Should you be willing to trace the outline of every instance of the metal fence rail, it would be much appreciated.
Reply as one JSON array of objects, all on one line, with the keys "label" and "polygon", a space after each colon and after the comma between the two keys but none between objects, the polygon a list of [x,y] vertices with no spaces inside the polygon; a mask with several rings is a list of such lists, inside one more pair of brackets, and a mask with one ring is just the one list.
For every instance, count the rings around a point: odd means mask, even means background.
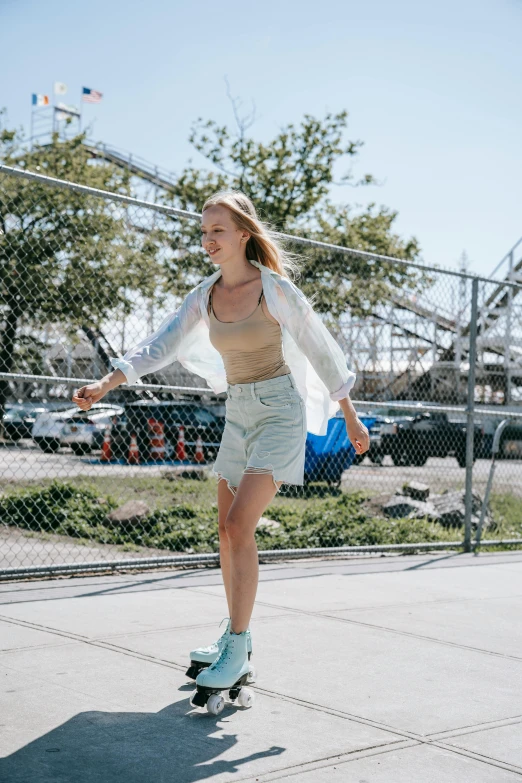
[{"label": "metal fence rail", "polygon": [[[225,399],[177,363],[136,386],[122,385],[86,414],[69,402],[73,389],[107,373],[111,356],[120,355],[156,328],[197,282],[212,271],[199,246],[197,213],[0,165],[0,403],[5,404],[4,437],[0,441],[0,578],[218,563],[216,476],[211,472],[224,427]],[[258,524],[256,538],[262,559],[327,556],[357,553],[515,546],[522,544],[522,426],[516,416],[522,405],[522,346],[521,248],[516,244],[494,280],[391,256],[281,233],[288,247],[302,256],[301,276],[295,283],[318,299],[315,307],[343,349],[349,366],[358,374],[353,399],[371,434],[371,451],[361,460],[354,455],[342,417],[330,419],[327,436],[307,435],[304,488],[284,485]],[[497,431],[499,416],[511,420]]]}]

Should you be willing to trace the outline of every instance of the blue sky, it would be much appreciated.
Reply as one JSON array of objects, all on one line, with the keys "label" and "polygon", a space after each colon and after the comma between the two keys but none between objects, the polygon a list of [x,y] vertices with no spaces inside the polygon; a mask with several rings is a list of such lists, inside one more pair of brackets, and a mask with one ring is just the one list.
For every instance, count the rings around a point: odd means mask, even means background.
[{"label": "blue sky", "polygon": [[332,187],[332,200],[363,204],[374,201],[400,211],[396,228],[403,237],[417,236],[424,260],[455,268],[464,249],[470,258],[470,270],[486,275],[522,234],[521,181],[522,0],[441,0],[433,4],[397,0],[324,0],[320,3],[303,0],[266,0],[262,3],[163,0],[74,3],[25,0],[0,0],[0,60],[4,77],[0,86],[0,107],[6,107],[11,124],[29,126],[31,92],[51,93],[54,80],[64,81],[70,90],[61,100],[78,105],[82,85],[103,92],[101,105],[83,105],[84,120],[93,124],[93,136],[177,172],[191,159],[199,167],[205,161],[187,142],[191,124],[200,116],[234,127],[234,119],[225,82],[227,76],[232,94],[242,100],[245,112],[255,103],[257,119],[250,132],[257,140],[268,140],[290,121],[298,125],[305,112],[320,117],[346,108],[350,115],[347,139],[361,139],[365,143],[357,160],[339,165],[337,175],[352,165],[355,176],[370,172],[383,183],[381,187],[354,188]]}]

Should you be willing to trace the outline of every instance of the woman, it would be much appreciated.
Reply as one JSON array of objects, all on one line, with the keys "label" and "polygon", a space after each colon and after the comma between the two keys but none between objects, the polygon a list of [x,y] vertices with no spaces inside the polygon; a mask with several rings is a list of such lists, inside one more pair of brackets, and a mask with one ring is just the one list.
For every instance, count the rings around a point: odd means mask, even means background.
[{"label": "woman", "polygon": [[302,292],[290,280],[285,270],[296,268],[291,256],[279,244],[275,234],[260,221],[251,200],[239,191],[221,191],[206,201],[201,218],[202,246],[218,270],[188,293],[178,310],[166,318],[157,331],[125,354],[124,358],[111,360],[115,370],[99,381],[83,387],[71,398],[84,411],[121,383],[134,383],[143,375],[158,370],[177,359],[190,370],[205,378],[216,393],[227,389],[225,428],[213,471],[218,477],[218,514],[221,568],[230,617],[224,634],[210,647],[192,651],[189,675],[196,676],[198,692],[207,693],[247,682],[251,644],[249,624],[258,584],[258,554],[255,539],[256,524],[283,483],[303,484],[306,431],[325,434],[328,420],[340,406],[345,418],[348,436],[359,455],[370,448],[367,428],[360,422],[348,395],[356,376],[348,370],[343,353]]}]

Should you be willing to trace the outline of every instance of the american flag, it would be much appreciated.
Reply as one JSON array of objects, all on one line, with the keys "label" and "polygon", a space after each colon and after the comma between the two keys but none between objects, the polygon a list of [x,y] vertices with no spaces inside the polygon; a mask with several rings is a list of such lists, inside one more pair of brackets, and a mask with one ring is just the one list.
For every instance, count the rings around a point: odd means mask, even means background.
[{"label": "american flag", "polygon": [[93,103],[97,103],[101,102],[102,97],[102,93],[85,87],[83,87],[82,92],[82,98],[83,102]]}]

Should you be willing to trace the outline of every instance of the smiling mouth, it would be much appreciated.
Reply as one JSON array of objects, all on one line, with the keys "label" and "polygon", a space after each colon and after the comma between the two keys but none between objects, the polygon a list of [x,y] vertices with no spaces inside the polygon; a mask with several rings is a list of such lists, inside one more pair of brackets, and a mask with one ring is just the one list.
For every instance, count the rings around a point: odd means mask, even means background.
[{"label": "smiling mouth", "polygon": [[218,252],[219,252],[220,249],[216,249],[214,250],[209,250],[209,255],[213,256]]}]

